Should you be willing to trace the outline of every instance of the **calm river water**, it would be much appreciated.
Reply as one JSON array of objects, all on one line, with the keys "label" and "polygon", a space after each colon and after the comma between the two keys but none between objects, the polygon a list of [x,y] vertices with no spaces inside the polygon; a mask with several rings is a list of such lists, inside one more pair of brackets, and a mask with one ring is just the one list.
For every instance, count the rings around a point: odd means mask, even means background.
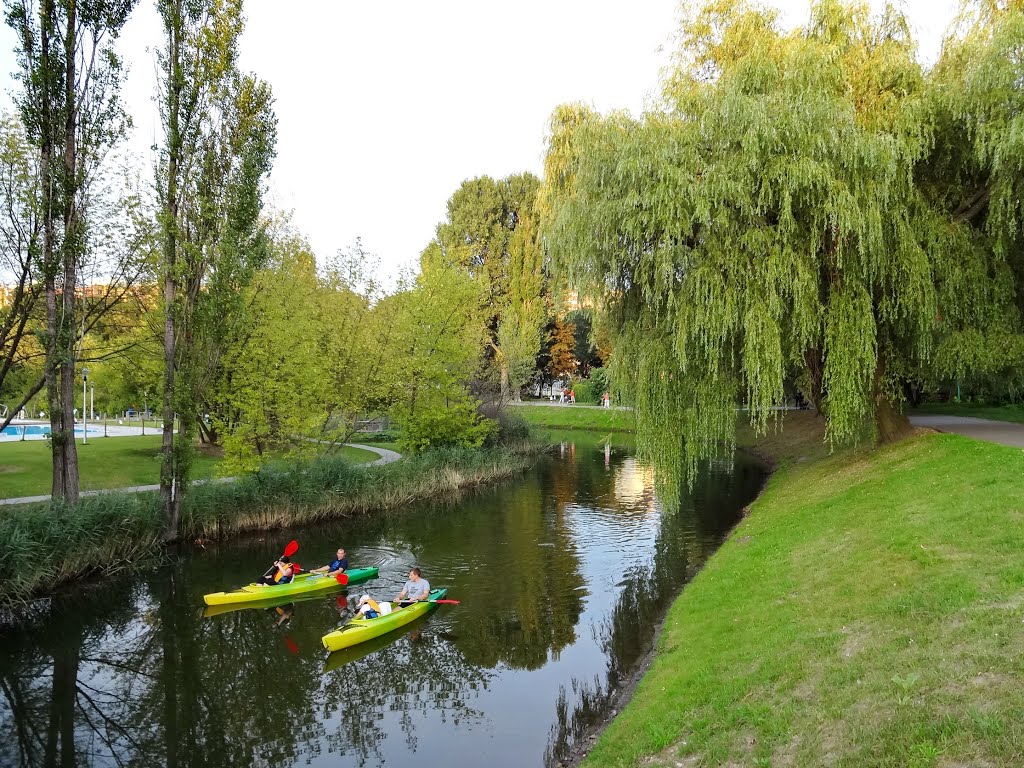
[{"label": "calm river water", "polygon": [[[82,586],[37,609],[32,624],[0,634],[0,766],[392,766],[492,768],[555,765],[607,708],[608,694],[651,644],[655,625],[670,601],[713,552],[761,485],[763,469],[739,456],[734,471],[709,467],[675,514],[662,514],[649,469],[637,463],[628,445],[607,446],[579,434],[558,436],[565,441],[523,477],[446,504],[423,504],[398,513],[185,551],[175,562],[151,570]],[[293,536],[302,546],[296,558],[307,569],[327,562],[338,545],[347,547],[352,565],[378,565],[381,578],[304,602],[204,616],[202,594],[239,585],[260,574]],[[390,600],[413,564],[461,605],[440,607],[426,619],[376,642],[328,657],[319,638],[343,622],[360,593]]]}]

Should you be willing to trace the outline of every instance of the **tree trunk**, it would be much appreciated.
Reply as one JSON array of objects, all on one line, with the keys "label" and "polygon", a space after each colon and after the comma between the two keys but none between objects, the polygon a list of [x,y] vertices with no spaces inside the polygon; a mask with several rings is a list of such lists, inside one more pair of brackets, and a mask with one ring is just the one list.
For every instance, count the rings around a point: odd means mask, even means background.
[{"label": "tree trunk", "polygon": [[[78,211],[77,126],[76,62],[77,0],[71,0],[67,7],[68,18],[64,37],[65,99],[63,190],[62,196],[64,235],[61,247],[63,275],[62,308],[58,341],[58,352],[60,356],[60,384],[63,427],[67,438],[63,448],[64,498],[68,503],[77,503],[79,496],[79,476],[74,429],[74,398],[76,386],[75,367],[76,324],[75,319],[75,290],[77,286],[77,265],[80,252],[84,244],[80,230],[81,222]],[[86,404],[83,399],[83,418]]]},{"label": "tree trunk", "polygon": [[163,214],[165,228],[163,250],[165,323],[164,328],[164,387],[162,409],[163,422],[162,437],[162,459],[160,477],[160,491],[164,514],[164,539],[170,541],[177,539],[179,532],[180,507],[179,492],[174,480],[177,474],[174,433],[176,355],[177,265],[178,187],[178,169],[181,140],[179,125],[180,93],[182,86],[179,45],[180,9],[168,23],[168,81],[167,85],[168,103],[168,160],[165,197]]},{"label": "tree trunk", "polygon": [[879,443],[897,442],[912,433],[913,428],[905,414],[895,407],[886,394],[883,387],[885,368],[884,361],[880,354],[876,367],[874,382],[875,419]]},{"label": "tree trunk", "polygon": [[500,361],[500,397],[502,402],[508,402],[511,396],[510,389],[509,370],[509,366],[506,358],[502,354]]},{"label": "tree trunk", "polygon": [[56,283],[57,275],[54,192],[56,187],[53,161],[54,135],[54,109],[48,76],[51,65],[50,46],[53,27],[53,0],[43,0],[40,11],[40,53],[39,70],[45,75],[40,90],[40,166],[43,218],[43,263],[46,311],[46,354],[45,375],[51,438],[52,466],[51,494],[53,498],[63,498],[65,494],[64,450],[66,439],[62,424],[63,414],[58,378],[59,368],[59,326]]},{"label": "tree trunk", "polygon": [[822,415],[823,389],[823,362],[820,350],[816,349],[809,349],[804,352],[804,362],[811,384],[810,391],[805,394],[819,416]]}]

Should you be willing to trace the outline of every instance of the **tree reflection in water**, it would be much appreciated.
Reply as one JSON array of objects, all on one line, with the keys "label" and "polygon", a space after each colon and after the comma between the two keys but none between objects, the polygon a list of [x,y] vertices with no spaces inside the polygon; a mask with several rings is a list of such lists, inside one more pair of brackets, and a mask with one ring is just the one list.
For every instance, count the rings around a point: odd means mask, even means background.
[{"label": "tree reflection in water", "polygon": [[605,653],[607,665],[603,678],[596,675],[590,681],[573,678],[568,689],[562,685],[555,707],[556,715],[543,761],[550,768],[564,764],[573,753],[584,746],[583,742],[608,716],[621,686],[656,642],[656,629],[669,606],[684,584],[692,578],[739,519],[743,506],[753,498],[763,479],[763,468],[739,454],[734,467],[717,463],[703,467],[691,491],[682,493],[679,507],[674,513],[664,515],[656,539],[653,558],[650,565],[634,569],[622,585],[622,590],[609,616],[592,626],[595,639]]}]

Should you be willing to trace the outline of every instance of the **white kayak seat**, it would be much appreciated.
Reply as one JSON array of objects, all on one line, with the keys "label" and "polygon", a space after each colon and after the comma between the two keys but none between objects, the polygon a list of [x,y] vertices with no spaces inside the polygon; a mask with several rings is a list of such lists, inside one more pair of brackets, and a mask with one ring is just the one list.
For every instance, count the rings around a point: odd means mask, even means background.
[{"label": "white kayak seat", "polygon": [[390,602],[380,602],[379,605],[380,611],[380,615],[387,615],[391,613],[392,607]]}]

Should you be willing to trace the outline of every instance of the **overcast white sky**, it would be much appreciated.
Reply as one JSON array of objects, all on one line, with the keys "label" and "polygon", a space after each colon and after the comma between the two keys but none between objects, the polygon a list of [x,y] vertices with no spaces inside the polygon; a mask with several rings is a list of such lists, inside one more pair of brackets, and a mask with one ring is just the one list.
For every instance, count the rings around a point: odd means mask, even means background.
[{"label": "overcast white sky", "polygon": [[[380,257],[380,276],[389,282],[403,266],[413,266],[444,214],[446,201],[463,180],[485,174],[498,177],[525,170],[541,173],[545,125],[555,105],[569,101],[586,101],[601,110],[625,108],[638,113],[657,86],[659,70],[667,61],[679,0],[519,0],[515,3],[468,0],[376,2],[341,0],[246,0],[247,27],[241,46],[241,64],[272,84],[279,123],[278,153],[271,181],[271,201],[280,208],[294,210],[296,222],[322,257],[363,238],[363,246]],[[159,43],[159,22],[150,0],[143,0],[123,33],[121,47],[131,69],[124,94],[137,126],[133,146],[147,165],[158,125],[153,101],[154,63],[150,48]],[[959,0],[908,0],[904,4],[915,27],[924,62],[933,62]],[[788,27],[807,20],[809,0],[773,0]],[[12,71],[14,35],[6,26],[0,38],[0,74]]]}]

